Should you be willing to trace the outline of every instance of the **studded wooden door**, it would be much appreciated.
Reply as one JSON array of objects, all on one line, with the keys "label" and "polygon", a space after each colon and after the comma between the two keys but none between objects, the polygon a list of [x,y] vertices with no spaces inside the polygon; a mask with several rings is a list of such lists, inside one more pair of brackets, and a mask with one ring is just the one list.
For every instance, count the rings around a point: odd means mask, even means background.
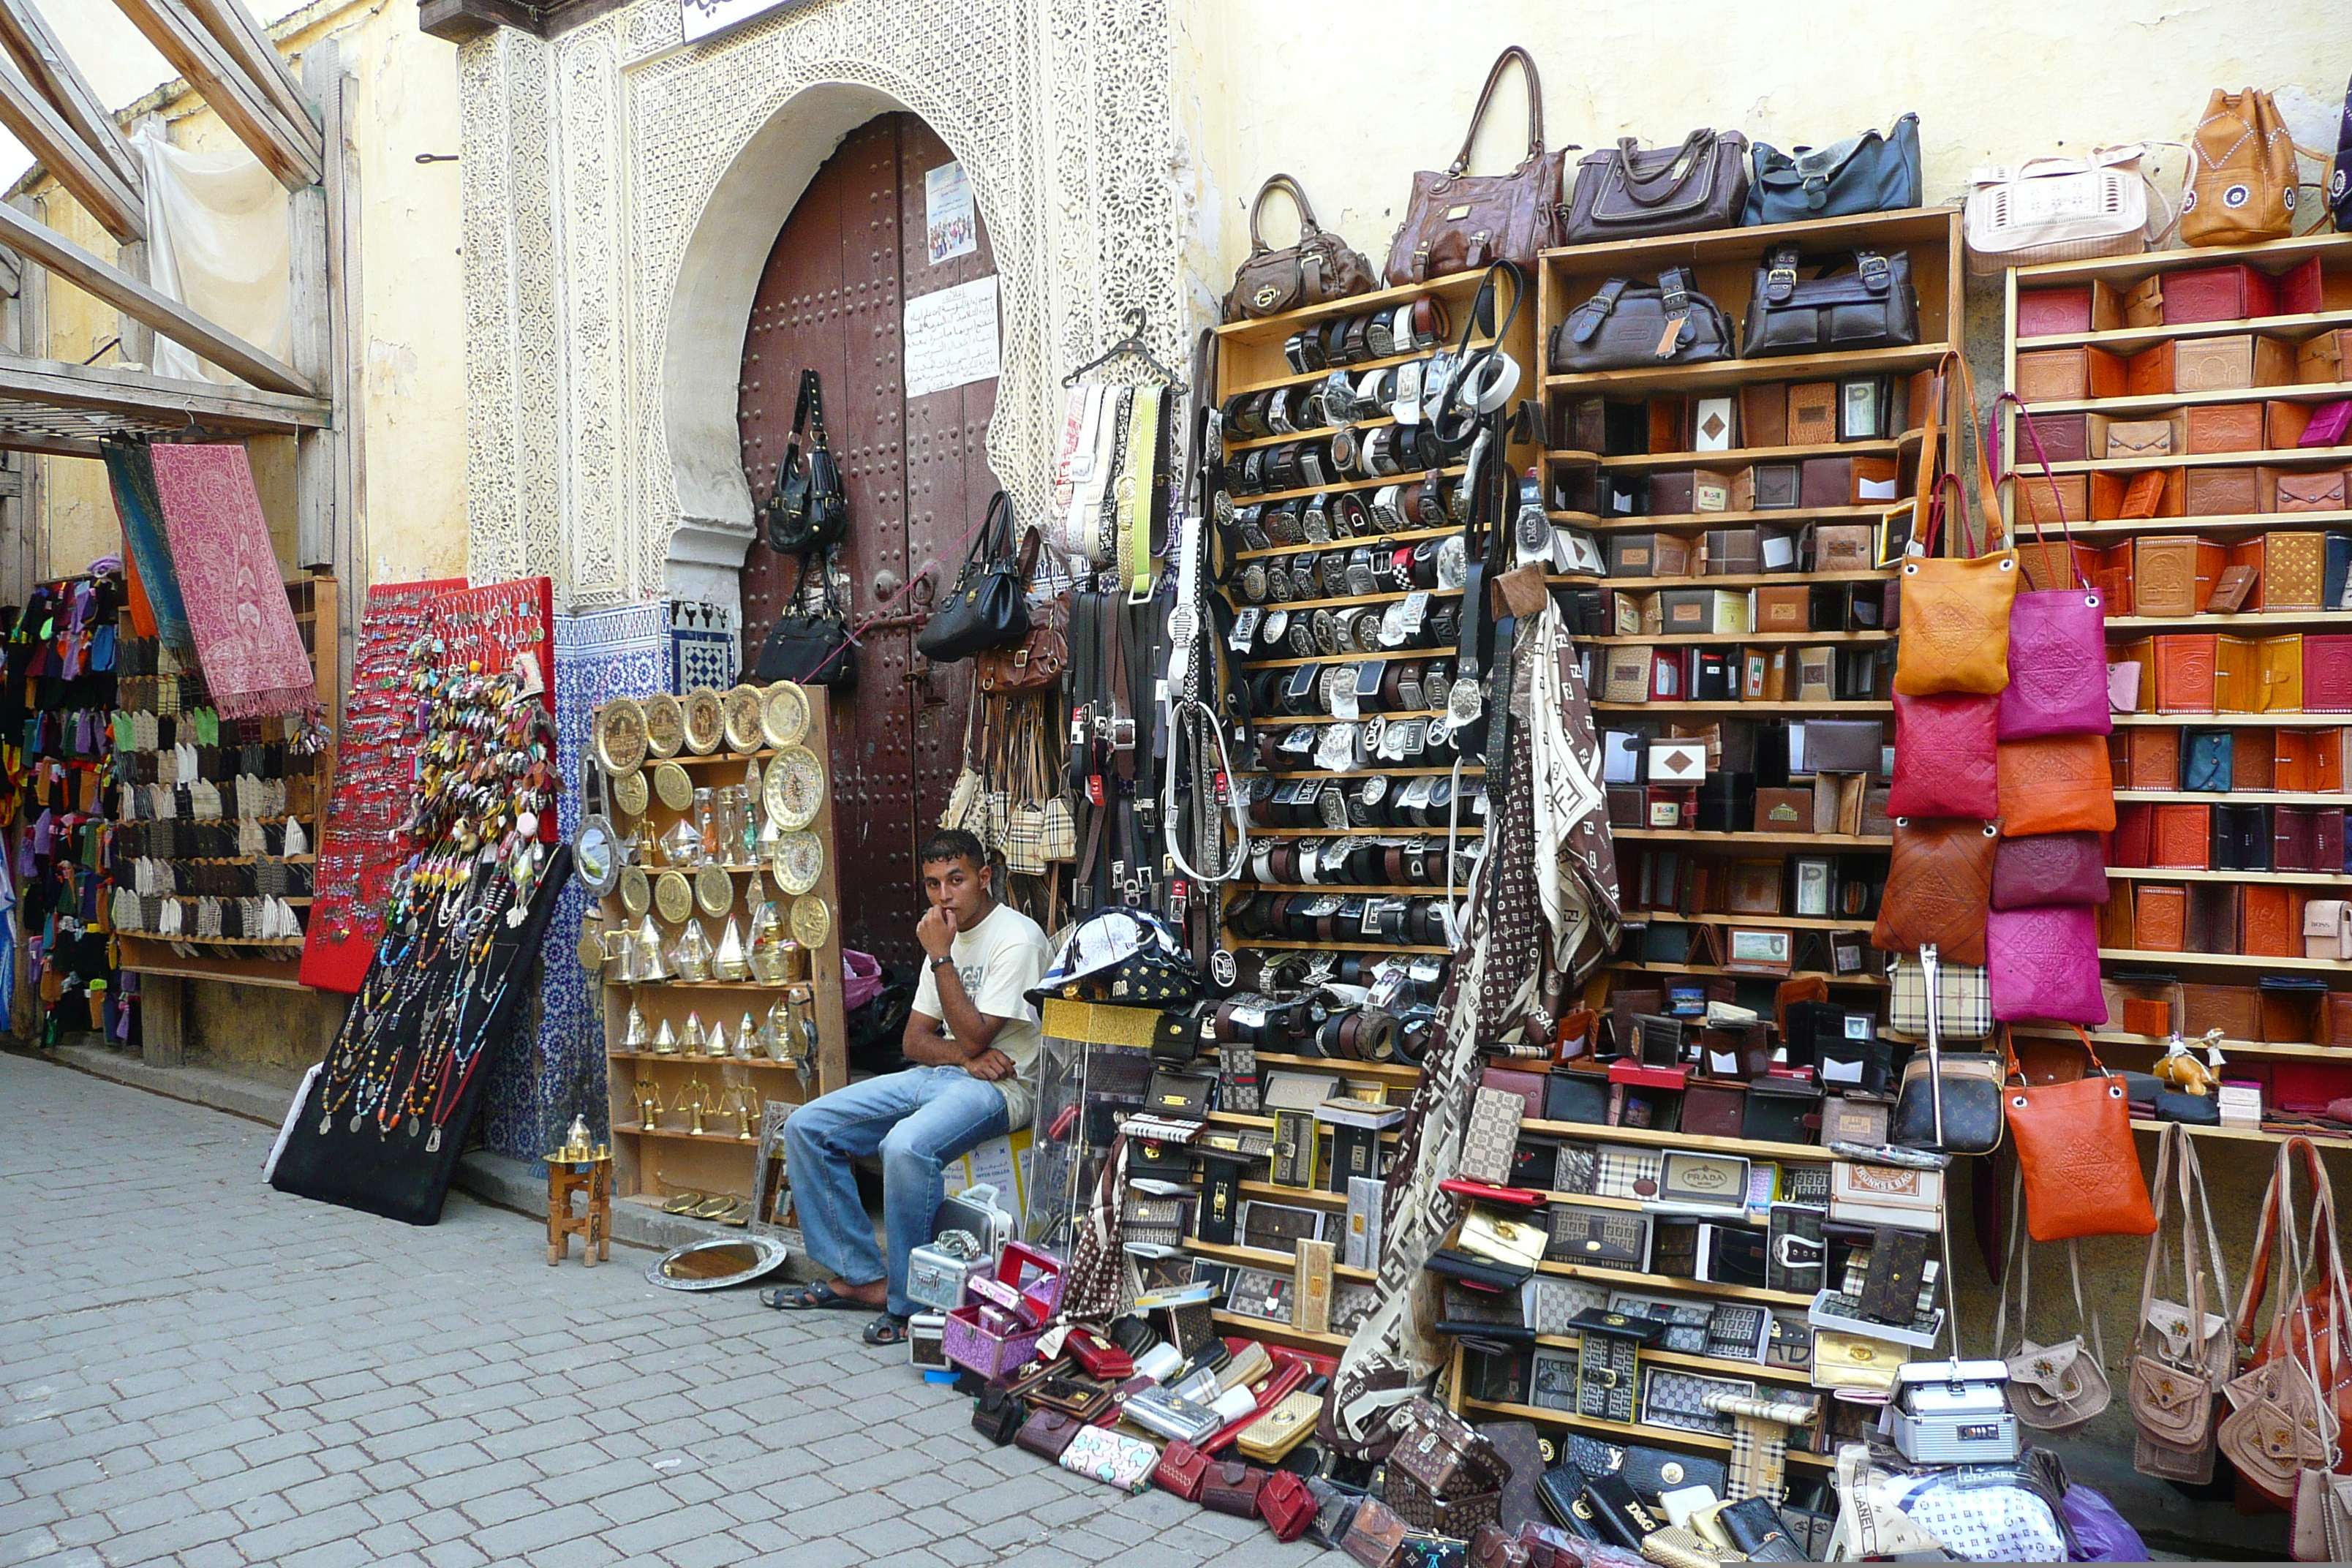
[{"label": "studded wooden door", "polygon": [[[986,226],[976,212],[977,251],[933,264],[929,258],[926,174],[953,160],[941,140],[915,115],[893,112],[854,131],[815,176],[777,238],[755,295],[738,394],[742,458],[754,498],[765,500],[788,443],[801,371],[819,371],[829,434],[847,487],[851,528],[836,564],[853,623],[868,623],[857,650],[858,684],[837,706],[832,762],[844,935],[848,943],[898,963],[914,963],[919,892],[913,848],[937,820],[961,764],[971,666],[932,668],[913,651],[913,637],[940,575],[951,582],[963,551],[958,542],[980,519],[997,484],[987,465],[984,439],[997,389],[993,379],[908,400],[903,391],[900,335],[905,300],[994,272]],[[747,646],[754,649],[790,599],[799,567],[755,542],[742,575]],[[910,567],[950,554],[933,577],[905,592]]]}]

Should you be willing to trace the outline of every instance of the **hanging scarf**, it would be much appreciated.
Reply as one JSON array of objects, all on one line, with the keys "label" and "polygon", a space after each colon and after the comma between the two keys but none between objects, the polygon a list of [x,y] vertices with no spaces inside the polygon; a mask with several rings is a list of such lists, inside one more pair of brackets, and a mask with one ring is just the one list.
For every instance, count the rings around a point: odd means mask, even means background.
[{"label": "hanging scarf", "polygon": [[102,454],[129,553],[136,566],[138,581],[152,611],[156,636],[175,652],[193,657],[194,645],[164,525],[148,445],[110,441],[102,444]]},{"label": "hanging scarf", "polygon": [[315,715],[320,709],[311,663],[295,623],[253,478],[247,448],[240,443],[159,446],[150,448],[164,530],[189,608],[188,620],[208,689],[219,712],[234,718]]},{"label": "hanging scarf", "polygon": [[1583,677],[1555,605],[1548,602],[1530,635],[1523,636],[1530,710],[1525,734],[1529,742],[1538,889],[1553,940],[1549,963],[1570,986],[1580,984],[1618,940],[1621,921],[1620,888],[1606,815],[1601,763]]},{"label": "hanging scarf", "polygon": [[1077,1219],[1076,1233],[1066,1267],[1055,1325],[1081,1322],[1104,1325],[1122,1314],[1135,1294],[1123,1243],[1123,1204],[1129,1158],[1129,1141],[1123,1132],[1116,1138],[1094,1185],[1086,1212]]}]

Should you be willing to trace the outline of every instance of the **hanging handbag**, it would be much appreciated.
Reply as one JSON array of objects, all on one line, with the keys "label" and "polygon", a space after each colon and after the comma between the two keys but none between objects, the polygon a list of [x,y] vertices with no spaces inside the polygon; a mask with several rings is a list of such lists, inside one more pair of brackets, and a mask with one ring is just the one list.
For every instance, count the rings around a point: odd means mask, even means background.
[{"label": "hanging handbag", "polygon": [[1887,808],[1888,816],[1991,819],[2000,816],[1996,745],[2000,700],[1988,694],[1947,693],[1913,697],[1897,690],[1892,695],[1895,729],[1894,776]]},{"label": "hanging handbag", "polygon": [[1797,246],[1776,247],[1756,269],[1740,357],[1750,359],[1792,354],[1825,353],[1913,345],[1919,342],[1918,307],[1907,253],[1859,250],[1806,279],[1799,277],[1801,255]]},{"label": "hanging handbag", "polygon": [[1988,911],[1986,937],[1993,1016],[2001,1022],[2046,1021],[2097,1026],[2108,1022],[2108,1010],[2100,984],[2096,918],[2090,904],[2063,903]]},{"label": "hanging handbag", "polygon": [[2092,1236],[2147,1236],[2155,1230],[2155,1219],[2133,1140],[2126,1087],[2101,1064],[2086,1031],[2076,1029],[2096,1074],[2071,1082],[2037,1086],[2024,1083],[2022,1070],[2011,1057],[2011,1071],[2018,1080],[2006,1090],[2004,1113],[2021,1173],[2025,1226],[2033,1241],[2047,1242]]},{"label": "hanging handbag", "polygon": [[[2085,1309],[2081,1285],[2078,1242],[2066,1243],[2078,1327],[2077,1334],[2055,1343],[2041,1344],[2030,1338],[2030,1280],[2032,1245],[2019,1222],[2022,1188],[2021,1167],[2013,1173],[2010,1223],[2012,1238],[2007,1251],[1993,1344],[2010,1370],[2005,1392],[2010,1409],[2020,1423],[2055,1436],[2069,1436],[2083,1429],[2112,1403],[2112,1388],[2104,1368],[2104,1346],[2097,1314]],[[2014,1349],[2005,1349],[2011,1268],[2016,1276],[2020,1339]]]},{"label": "hanging handbag", "polygon": [[793,609],[779,616],[763,643],[750,679],[762,685],[784,679],[845,692],[854,688],[856,680],[856,647],[846,618],[834,603],[829,576],[820,565],[814,567],[825,580],[824,607],[814,613]]},{"label": "hanging handbag", "polygon": [[[810,556],[827,550],[845,538],[847,527],[846,501],[840,473],[830,449],[823,417],[820,376],[814,369],[803,371],[790,442],[780,462],[765,516],[768,544],[779,553]],[[804,454],[800,443],[804,429],[812,443]]]},{"label": "hanging handbag", "polygon": [[[2187,1128],[2172,1123],[2158,1134],[2157,1168],[2151,1189],[2158,1228],[2150,1235],[2126,1395],[2137,1426],[2134,1467],[2146,1475],[2197,1484],[2210,1479],[2215,1447],[2215,1404],[2236,1368],[2236,1347],[2227,1321],[2208,1311],[2205,1264],[2211,1264],[2218,1298],[2226,1302],[2230,1287],[2194,1145]],[[2178,1193],[2182,1227],[2182,1267],[2187,1305],[2155,1296],[2160,1265],[2169,1279],[2169,1254],[2162,1226],[2168,1199]],[[2198,1250],[2200,1220],[2207,1246],[2202,1260]]]},{"label": "hanging handbag", "polygon": [[1917,114],[1905,113],[1885,134],[1874,129],[1822,148],[1795,147],[1786,153],[1759,141],[1750,146],[1751,176],[1740,220],[1743,226],[1778,224],[1916,207],[1922,202],[1922,175]]},{"label": "hanging handbag", "polygon": [[[2024,509],[2032,519],[2043,583],[2062,585],[2037,591],[2019,588],[2011,606],[2009,658],[2010,681],[2000,693],[1999,736],[2005,741],[2056,734],[2108,734],[2114,729],[2105,682],[2107,653],[2104,596],[2082,579],[2063,496],[2056,505],[2063,539],[2063,572],[2054,563],[2042,531],[2040,506]],[[2012,393],[2003,393],[2000,400],[2017,404],[2017,418],[2053,492],[2057,486],[2029,410]]]},{"label": "hanging handbag", "polygon": [[2116,823],[2109,748],[2105,737],[2087,734],[2067,734],[2000,742],[1996,755],[2002,806],[2001,833],[2012,837],[2085,831],[2112,832]]},{"label": "hanging handbag", "polygon": [[[1276,174],[1265,181],[1250,208],[1251,253],[1236,272],[1234,285],[1223,305],[1223,320],[1228,323],[1245,319],[1259,319],[1371,291],[1379,286],[1369,260],[1337,235],[1319,228],[1302,186],[1288,174]],[[1277,189],[1290,195],[1301,224],[1297,244],[1279,250],[1268,247],[1262,237],[1260,224],[1264,204]]]},{"label": "hanging handbag", "polygon": [[1895,823],[1888,876],[1872,937],[1873,945],[1886,952],[1913,952],[1932,942],[1945,958],[1965,963],[1986,962],[1985,924],[1998,833],[1996,824],[1953,818],[1897,819]]},{"label": "hanging handbag", "polygon": [[[1697,290],[1692,272],[1672,267],[1661,272],[1655,287],[1613,277],[1574,310],[1555,330],[1549,343],[1550,369],[1558,374],[1580,374],[1603,370],[1694,364],[1733,357],[1731,323],[1713,300]],[[1674,336],[1667,336],[1668,322],[1678,318],[1681,325]]]},{"label": "hanging handbag", "polygon": [[2348,84],[2339,121],[2337,141],[2324,194],[2334,226],[2339,232],[2352,232],[2352,84]]},{"label": "hanging handbag", "polygon": [[[959,577],[917,636],[916,647],[925,658],[939,662],[955,662],[1020,643],[1031,629],[1026,593],[1029,572],[1016,553],[1012,535],[1011,508],[1004,491],[993,494]],[[1034,547],[1024,542],[1028,568],[1034,568]]]},{"label": "hanging handbag", "polygon": [[[1943,1040],[1979,1040],[1990,1036],[1992,1026],[1989,978],[1985,966],[1942,960],[1937,963],[1934,996],[1936,1031]],[[1931,994],[1923,960],[1915,954],[1898,955],[1889,970],[1888,1028],[1901,1035],[1924,1037],[1929,1031],[1928,1001]]]},{"label": "hanging handbag", "polygon": [[[1558,244],[1558,218],[1563,193],[1565,153],[1545,152],[1541,87],[1536,65],[1525,47],[1506,47],[1491,68],[1459,153],[1444,173],[1416,173],[1405,217],[1391,243],[1385,268],[1386,283],[1401,287],[1507,260],[1531,268],[1539,251]],[[1522,68],[1529,95],[1528,156],[1508,174],[1480,176],[1466,174],[1477,130],[1508,66],[1515,61]]]},{"label": "hanging handbag", "polygon": [[2080,832],[2003,837],[1996,852],[1990,909],[1998,911],[2049,905],[2087,905],[2106,903],[2110,895],[2102,835]]},{"label": "hanging handbag", "polygon": [[1738,225],[1748,198],[1747,138],[1740,132],[1703,129],[1691,132],[1678,146],[1643,151],[1633,137],[1621,137],[1614,147],[1591,153],[1580,161],[1565,226],[1565,244],[1584,245],[1724,228]]},{"label": "hanging handbag", "polygon": [[2288,237],[2292,234],[2298,196],[2295,150],[2292,136],[2270,93],[2249,88],[2234,93],[2217,88],[2210,93],[2203,116],[2189,138],[2190,164],[2180,202],[2180,238],[2188,246],[2237,246]]},{"label": "hanging handbag", "polygon": [[1932,943],[1917,953],[1927,1001],[1925,1017],[1926,1050],[1906,1062],[1895,1113],[1894,1142],[1914,1147],[1946,1149],[1953,1152],[1989,1153],[2000,1145],[2004,1124],[2001,1110],[2003,1062],[2000,1057],[1979,1053],[1943,1053],[1941,1047],[1941,955]]},{"label": "hanging handbag", "polygon": [[[2238,1343],[2254,1346],[2246,1372],[2226,1390],[2239,1415],[2257,1398],[2296,1408],[2306,1399],[2317,1408],[2297,1419],[2302,1434],[2286,1446],[2302,1447],[2312,1431],[2324,1426],[2332,1468],[2352,1462],[2332,1449],[2336,1431],[2352,1418],[2352,1291],[2347,1291],[2331,1181],[2312,1140],[2296,1134],[2281,1144],[2264,1204],[2235,1327]],[[2282,1274],[2280,1300],[2263,1339],[2256,1344],[2253,1316],[2266,1291],[2274,1249],[2283,1240],[2295,1279],[2291,1287]],[[2293,1176],[2299,1159],[2313,1187],[2312,1217],[2307,1226],[2296,1220],[2292,1199]],[[2241,1447],[2252,1440],[2283,1456],[2288,1436],[2274,1426],[2267,1435],[2241,1433]],[[2291,1485],[2257,1480],[2281,1504],[2290,1501]],[[2305,1289],[2306,1261],[2300,1251],[2306,1240],[2315,1248],[2307,1263],[2321,1278]],[[2237,1464],[2242,1457],[2231,1449],[2225,1422],[2223,1451]]]},{"label": "hanging handbag", "polygon": [[[1969,557],[1943,558],[1936,555],[1947,510],[1947,489],[1961,520],[1956,529],[1964,549],[1989,547],[1992,533],[1989,511],[1982,517],[1987,527],[1972,536],[1967,526],[1969,502],[1956,475],[1938,472],[1937,406],[1948,377],[1957,376],[1969,424],[1975,426],[1973,383],[1964,358],[1946,355],[1930,395],[1924,426],[1916,504],[1928,508],[1927,527],[1907,549],[1900,569],[1899,636],[1895,690],[1916,697],[1958,691],[1996,696],[2007,684],[2010,612],[2020,577],[2015,552],[2005,549]],[[1995,492],[1980,429],[1976,430],[1981,503],[1989,509]]]}]

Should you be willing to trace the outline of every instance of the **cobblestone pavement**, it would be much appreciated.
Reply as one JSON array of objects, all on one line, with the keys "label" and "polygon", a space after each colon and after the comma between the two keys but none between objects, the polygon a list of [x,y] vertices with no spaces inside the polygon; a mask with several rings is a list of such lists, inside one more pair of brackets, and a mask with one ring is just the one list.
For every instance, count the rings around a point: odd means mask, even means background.
[{"label": "cobblestone pavement", "polygon": [[424,1230],[277,1194],[257,1182],[270,1129],[15,1056],[0,1059],[0,1564],[416,1564],[457,1568],[495,1561],[587,1568],[622,1561],[694,1567],[764,1559],[803,1568],[958,1568],[1107,1563],[1141,1546],[1153,1568],[1197,1563],[1277,1568],[1321,1555],[1155,1490],[1129,1500],[969,1431],[970,1401],[913,1379],[900,1353],[864,1348],[856,1315],[829,1312],[810,1322],[762,1309],[750,1290],[688,1297],[645,1282],[650,1253],[617,1247],[609,1266],[545,1265],[542,1231],[527,1218],[452,1195],[440,1226]]}]

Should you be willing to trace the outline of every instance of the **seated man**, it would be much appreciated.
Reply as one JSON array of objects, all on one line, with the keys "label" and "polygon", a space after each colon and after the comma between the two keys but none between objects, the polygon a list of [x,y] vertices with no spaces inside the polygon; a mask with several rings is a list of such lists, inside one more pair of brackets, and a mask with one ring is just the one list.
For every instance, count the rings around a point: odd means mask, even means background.
[{"label": "seated man", "polygon": [[[798,1108],[785,1125],[787,1169],[808,1254],[835,1277],[822,1284],[762,1291],[766,1304],[787,1310],[882,1310],[864,1332],[869,1345],[902,1344],[916,1305],[904,1294],[909,1251],[930,1239],[930,1226],[942,1196],[942,1165],[991,1138],[1027,1125],[1034,1109],[1034,1090],[1026,1081],[1042,1043],[1037,1013],[1024,994],[1039,982],[1051,958],[1047,939],[1036,922],[992,897],[992,868],[981,842],[968,831],[944,829],[921,846],[921,872],[930,908],[917,927],[927,962],[903,1038],[903,1055],[919,1066],[851,1085]],[[887,1265],[856,1189],[852,1162],[879,1151],[884,1169]]]}]

